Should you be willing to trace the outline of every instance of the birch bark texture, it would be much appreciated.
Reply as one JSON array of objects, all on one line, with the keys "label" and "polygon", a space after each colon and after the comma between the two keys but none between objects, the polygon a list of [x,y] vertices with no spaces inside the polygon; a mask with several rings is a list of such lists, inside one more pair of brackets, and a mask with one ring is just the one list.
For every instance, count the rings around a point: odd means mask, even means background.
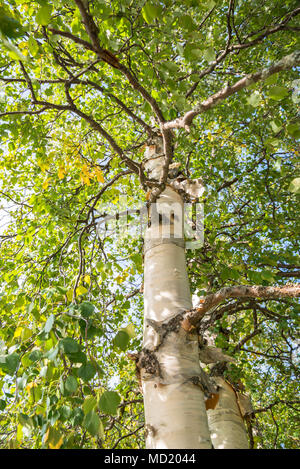
[{"label": "birch bark texture", "polygon": [[218,402],[215,408],[207,410],[208,420],[211,438],[214,449],[249,449],[247,433],[237,400],[237,396],[231,385],[227,383],[222,377],[216,377],[214,380],[218,386],[218,391],[219,397]]},{"label": "birch bark texture", "polygon": [[[208,449],[212,447],[210,438],[203,392],[200,386],[196,384],[200,374],[200,370],[197,334],[187,332],[180,327],[179,321],[174,316],[191,308],[192,303],[186,267],[183,226],[184,221],[183,216],[184,206],[181,195],[167,184],[155,203],[149,206],[149,221],[145,237],[144,262],[144,289],[145,307],[143,348],[140,361],[140,367],[145,409],[146,429],[146,448],[151,449]],[[164,160],[163,151],[159,141],[147,148],[145,166],[149,177],[159,179],[160,173]]]}]

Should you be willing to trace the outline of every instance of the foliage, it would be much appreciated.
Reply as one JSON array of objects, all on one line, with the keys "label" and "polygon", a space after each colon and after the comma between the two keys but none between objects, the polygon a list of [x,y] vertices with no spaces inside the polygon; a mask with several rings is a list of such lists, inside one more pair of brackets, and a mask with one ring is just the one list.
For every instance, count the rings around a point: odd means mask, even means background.
[{"label": "foliage", "polygon": [[[13,448],[143,448],[143,407],[133,364],[127,353],[140,350],[142,333],[142,238],[130,233],[117,241],[114,235],[98,236],[95,228],[109,207],[113,209],[125,193],[130,208],[145,202],[145,181],[141,175],[144,146],[161,119],[174,120],[226,85],[272,64],[297,49],[296,1],[183,1],[102,0],[91,2],[52,0],[5,0],[0,10],[0,133],[1,137],[0,190],[3,207],[10,214],[1,233],[1,270],[0,394],[1,446]],[[299,189],[297,166],[299,127],[297,119],[297,70],[293,69],[273,76],[233,95],[196,119],[190,133],[174,130],[174,158],[191,178],[202,177],[205,184],[205,240],[202,249],[187,252],[192,293],[214,292],[221,287],[239,284],[280,285],[299,277],[296,200]],[[295,448],[299,443],[295,429],[296,381],[296,331],[297,307],[293,300],[267,301],[238,299],[219,306],[208,326],[218,345],[237,359],[229,372],[250,391],[256,411],[253,423],[253,443],[259,447]],[[101,51],[95,49],[78,5],[82,4],[95,21]]]}]

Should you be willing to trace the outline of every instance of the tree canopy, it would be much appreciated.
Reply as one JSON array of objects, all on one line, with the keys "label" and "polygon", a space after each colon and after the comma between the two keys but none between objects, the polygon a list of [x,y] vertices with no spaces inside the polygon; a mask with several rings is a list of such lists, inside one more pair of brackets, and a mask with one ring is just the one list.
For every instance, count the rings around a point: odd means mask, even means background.
[{"label": "tree canopy", "polygon": [[[297,105],[299,101],[299,54],[297,16],[300,11],[297,1],[189,0],[100,0],[96,1],[76,0],[4,0],[0,9],[0,195],[5,225],[1,227],[0,344],[0,446],[14,448],[143,448],[143,405],[135,370],[134,355],[141,348],[142,318],[143,237],[129,231],[100,234],[96,227],[107,213],[117,213],[120,199],[125,196],[129,210],[157,197],[165,185],[170,162],[178,162],[189,179],[202,178],[206,189],[202,197],[205,212],[204,243],[199,249],[186,251],[192,293],[201,298],[227,287],[253,285],[280,287],[297,281],[299,274],[297,198],[300,186],[297,162],[300,134]],[[296,426],[297,390],[297,303],[294,298],[256,297],[226,298],[205,314],[199,328],[214,337],[216,346],[234,359],[226,371],[252,397],[253,413],[247,422],[252,448],[295,448],[300,444]],[[148,179],[143,163],[145,147],[156,134],[162,135],[166,160],[163,180],[155,181]]]}]

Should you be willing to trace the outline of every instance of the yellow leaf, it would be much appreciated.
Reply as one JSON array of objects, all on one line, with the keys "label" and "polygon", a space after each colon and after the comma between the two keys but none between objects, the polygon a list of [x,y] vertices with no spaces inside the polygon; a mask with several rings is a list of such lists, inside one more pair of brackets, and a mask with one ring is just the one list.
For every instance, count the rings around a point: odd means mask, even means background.
[{"label": "yellow leaf", "polygon": [[83,185],[84,184],[85,184],[89,186],[90,184],[90,180],[88,175],[87,175],[83,172],[81,172],[80,175],[80,179]]},{"label": "yellow leaf", "polygon": [[48,188],[50,180],[51,180],[50,178],[46,178],[44,181],[42,186],[43,190],[46,190]]},{"label": "yellow leaf", "polygon": [[91,280],[89,275],[85,275],[84,277],[84,281],[89,284],[90,284]]},{"label": "yellow leaf", "polygon": [[42,404],[37,404],[35,412],[36,412],[36,414],[40,415],[41,413],[41,415],[45,414],[46,410],[45,406],[41,405]]},{"label": "yellow leaf", "polygon": [[128,334],[130,338],[134,338],[136,335],[135,328],[133,324],[129,324],[126,328],[122,329],[123,330]]},{"label": "yellow leaf", "polygon": [[50,165],[50,161],[49,156],[48,154],[47,160],[40,158],[37,159],[37,164],[41,170],[43,172],[44,172],[49,169]]},{"label": "yellow leaf", "polygon": [[45,435],[45,442],[49,447],[51,449],[58,449],[62,446],[63,442],[63,436],[59,431],[52,427],[49,427]]},{"label": "yellow leaf", "polygon": [[73,290],[71,289],[69,290],[68,290],[66,294],[68,301],[72,301],[73,295]]},{"label": "yellow leaf", "polygon": [[122,277],[120,276],[118,276],[114,279],[116,280],[118,284],[122,283]]},{"label": "yellow leaf", "polygon": [[128,273],[125,272],[122,276],[120,275],[118,275],[115,279],[118,284],[120,284],[124,282],[128,276]]},{"label": "yellow leaf", "polygon": [[88,291],[85,287],[81,286],[79,286],[76,290],[76,294],[81,295],[82,295],[88,292]]},{"label": "yellow leaf", "polygon": [[65,175],[65,170],[64,166],[60,166],[58,171],[58,175],[59,179],[63,179]]},{"label": "yellow leaf", "polygon": [[22,330],[21,337],[22,341],[26,341],[28,339],[32,336],[33,332],[32,330],[26,327],[25,326]]},{"label": "yellow leaf", "polygon": [[20,423],[17,427],[17,429],[16,440],[19,442],[17,443],[21,443],[23,438],[23,435],[22,426]]},{"label": "yellow leaf", "polygon": [[97,167],[94,171],[94,175],[95,175],[98,182],[103,183],[104,183],[104,179],[103,172],[98,168]]},{"label": "yellow leaf", "polygon": [[9,440],[8,444],[8,448],[11,449],[16,449],[18,448],[18,444],[17,440],[13,439]]},{"label": "yellow leaf", "polygon": [[26,391],[30,394],[32,389],[33,388],[37,386],[37,383],[33,382],[29,383],[26,387]]},{"label": "yellow leaf", "polygon": [[16,329],[14,334],[14,338],[16,338],[20,337],[23,329],[22,327],[17,327],[17,329]]}]

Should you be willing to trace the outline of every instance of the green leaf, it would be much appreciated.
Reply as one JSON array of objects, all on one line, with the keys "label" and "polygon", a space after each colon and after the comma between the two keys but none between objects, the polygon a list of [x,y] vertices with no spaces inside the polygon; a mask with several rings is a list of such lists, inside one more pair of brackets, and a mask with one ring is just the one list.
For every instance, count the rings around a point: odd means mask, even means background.
[{"label": "green leaf", "polygon": [[272,85],[275,84],[278,78],[278,73],[276,73],[271,75],[265,80],[264,84],[268,85]]},{"label": "green leaf", "polygon": [[85,400],[82,407],[84,414],[87,414],[94,409],[94,408],[97,404],[97,400],[94,396],[90,396],[85,399]]},{"label": "green leaf", "polygon": [[142,9],[142,15],[145,21],[149,24],[160,15],[162,10],[161,6],[153,4],[154,3],[148,2]]},{"label": "green leaf", "polygon": [[119,405],[121,401],[121,399],[118,393],[114,391],[105,391],[101,396],[99,402],[99,409],[103,412],[111,415],[115,415],[117,412],[117,408]]},{"label": "green leaf", "polygon": [[72,414],[72,409],[68,406],[64,405],[59,409],[60,415],[60,419],[64,421],[69,419],[70,418]]},{"label": "green leaf", "polygon": [[95,376],[96,372],[97,372],[95,366],[91,363],[93,362],[87,362],[87,363],[81,366],[78,370],[78,375],[83,381],[87,382],[91,380]]},{"label": "green leaf", "polygon": [[44,327],[44,331],[45,333],[49,333],[51,330],[53,326],[55,318],[54,315],[50,315],[50,316],[47,320]]},{"label": "green leaf", "polygon": [[84,414],[81,408],[75,408],[72,413],[71,417],[71,421],[73,426],[76,426],[81,424],[84,418]]},{"label": "green leaf", "polygon": [[205,8],[209,9],[209,10],[213,8],[216,4],[215,0],[207,0],[205,3]]},{"label": "green leaf", "polygon": [[185,54],[187,53],[189,56],[189,52],[191,56],[201,59],[203,56],[203,51],[201,49],[195,48],[191,49],[187,48],[185,50]]},{"label": "green leaf", "polygon": [[300,128],[299,124],[295,123],[291,123],[293,124],[288,124],[286,129],[289,134],[296,139],[299,139],[300,137]]},{"label": "green leaf", "polygon": [[124,330],[120,330],[116,335],[114,339],[113,340],[114,345],[121,349],[122,351],[126,350],[127,347],[130,340],[130,337],[128,333]]},{"label": "green leaf", "polygon": [[279,159],[277,159],[273,167],[274,170],[277,171],[281,171],[281,160]]},{"label": "green leaf", "polygon": [[80,351],[80,347],[78,343],[72,338],[66,337],[68,338],[65,338],[60,341],[60,345],[63,349],[66,354],[72,354],[76,353]]},{"label": "green leaf", "polygon": [[130,324],[125,328],[121,330],[125,331],[127,333],[130,339],[134,338],[136,335],[135,328],[133,324]]},{"label": "green leaf", "polygon": [[20,361],[19,355],[17,353],[13,353],[9,355],[0,356],[0,368],[6,373],[10,375],[13,375],[17,369]]},{"label": "green leaf", "polygon": [[290,184],[288,188],[289,191],[293,193],[298,194],[300,191],[300,177],[293,179]]},{"label": "green leaf", "polygon": [[6,405],[6,401],[1,399],[0,400],[0,411],[3,411],[5,409]]},{"label": "green leaf", "polygon": [[68,356],[69,360],[73,363],[80,363],[85,364],[87,360],[87,358],[84,352],[80,351],[79,352],[68,354]]},{"label": "green leaf", "polygon": [[34,56],[38,53],[39,49],[39,46],[37,41],[36,41],[31,35],[28,41],[28,46],[30,53]]},{"label": "green leaf", "polygon": [[29,358],[32,362],[34,362],[39,361],[42,357],[43,354],[42,354],[41,350],[35,349],[37,350],[34,350],[30,353]]},{"label": "green leaf", "polygon": [[240,273],[235,269],[227,267],[224,267],[221,271],[220,275],[221,279],[225,280],[232,279],[236,280],[240,277]]},{"label": "green leaf", "polygon": [[76,391],[78,387],[78,383],[75,377],[71,375],[69,375],[66,380],[65,383],[65,388],[67,391],[68,392],[72,394],[72,393],[76,392]]},{"label": "green leaf", "polygon": [[272,121],[271,120],[270,125],[274,133],[278,133],[282,128],[282,126],[278,123],[276,121]]},{"label": "green leaf", "polygon": [[91,316],[95,309],[95,307],[92,303],[88,302],[82,302],[79,306],[79,310],[81,314],[84,318],[89,318],[87,317]]},{"label": "green leaf", "polygon": [[18,420],[19,422],[23,427],[32,428],[34,424],[32,418],[27,415],[23,413],[19,413],[18,416]]},{"label": "green leaf", "polygon": [[268,281],[269,282],[273,282],[274,280],[274,275],[269,270],[265,270],[261,272],[261,276],[263,279]]},{"label": "green leaf", "polygon": [[35,306],[35,304],[36,303],[32,302],[26,306],[26,310],[27,314],[30,314],[33,310]]},{"label": "green leaf", "polygon": [[42,6],[41,6],[37,13],[36,18],[36,22],[41,25],[44,26],[48,25],[50,23],[51,19],[52,9],[53,9],[52,5],[46,4]]},{"label": "green leaf", "polygon": [[255,284],[260,284],[262,281],[262,277],[260,272],[252,271],[248,271],[248,276],[251,282],[253,282]]},{"label": "green leaf", "polygon": [[192,31],[196,29],[197,27],[191,16],[186,14],[181,16],[178,19],[178,25],[188,31]]},{"label": "green leaf", "polygon": [[4,10],[4,8],[0,6],[0,31],[3,35],[4,36],[10,39],[15,39],[25,34],[25,32],[22,26],[16,19],[12,17],[8,11]]},{"label": "green leaf", "polygon": [[247,99],[247,103],[250,105],[254,107],[256,107],[260,104],[261,98],[260,93],[258,91],[254,91]]},{"label": "green leaf", "polygon": [[280,86],[275,86],[271,88],[270,87],[268,94],[270,98],[274,100],[279,101],[283,99],[287,96],[289,95],[289,94],[288,90],[284,87]]},{"label": "green leaf", "polygon": [[49,359],[47,360],[54,361],[56,359],[59,349],[58,347],[54,347],[49,350],[49,351],[45,353],[45,357]]},{"label": "green leaf", "polygon": [[103,432],[103,429],[101,429],[102,424],[98,416],[95,411],[92,410],[84,416],[83,425],[86,429],[92,436],[96,436]]},{"label": "green leaf", "polygon": [[206,61],[207,59],[207,62],[213,62],[215,60],[216,56],[215,52],[213,48],[214,47],[209,47],[209,48],[203,51],[203,56]]},{"label": "green leaf", "polygon": [[178,65],[176,63],[169,61],[168,62],[164,62],[161,64],[161,68],[163,68],[167,70],[172,73],[177,73],[178,69]]}]

